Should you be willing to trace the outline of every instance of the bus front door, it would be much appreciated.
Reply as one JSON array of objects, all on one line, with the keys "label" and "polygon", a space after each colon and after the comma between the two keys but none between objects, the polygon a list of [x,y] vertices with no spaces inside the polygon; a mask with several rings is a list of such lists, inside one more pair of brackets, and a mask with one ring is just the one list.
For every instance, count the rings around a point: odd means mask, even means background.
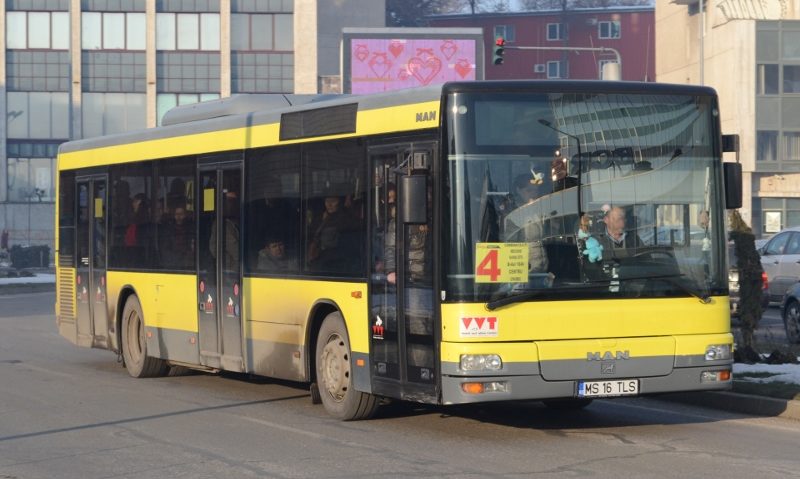
[{"label": "bus front door", "polygon": [[241,248],[240,243],[242,196],[242,174],[240,164],[226,165],[215,164],[202,166],[199,172],[198,217],[198,282],[197,286],[199,339],[201,364],[210,367],[233,371],[244,371],[243,352],[243,327],[241,311]]},{"label": "bus front door", "polygon": [[110,326],[106,298],[107,192],[107,178],[103,176],[77,178],[76,198],[78,207],[76,231],[77,239],[77,257],[76,280],[77,343],[82,346],[109,348],[112,344],[109,335],[114,333]]},{"label": "bus front door", "polygon": [[[432,185],[430,174],[436,149],[434,143],[426,142],[370,149],[370,160],[373,178],[373,188],[370,227],[372,254],[370,289],[370,305],[372,392],[393,397],[401,397],[433,403],[437,398],[437,372],[432,255],[431,213]],[[399,207],[404,201],[400,184],[404,175],[424,176],[427,187],[427,222],[412,224],[402,222]]]}]

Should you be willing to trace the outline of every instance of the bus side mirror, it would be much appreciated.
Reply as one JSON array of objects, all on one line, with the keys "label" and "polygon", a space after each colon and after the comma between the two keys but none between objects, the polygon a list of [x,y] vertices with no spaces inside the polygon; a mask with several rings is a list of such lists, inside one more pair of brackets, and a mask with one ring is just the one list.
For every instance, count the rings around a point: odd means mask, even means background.
[{"label": "bus side mirror", "polygon": [[423,224],[427,223],[427,192],[426,175],[407,175],[401,177],[399,197],[400,201],[400,207],[399,216],[402,222],[406,224]]},{"label": "bus side mirror", "polygon": [[734,209],[741,208],[742,204],[742,168],[740,163],[735,163],[727,162],[723,164],[725,196],[725,201],[726,209]]}]

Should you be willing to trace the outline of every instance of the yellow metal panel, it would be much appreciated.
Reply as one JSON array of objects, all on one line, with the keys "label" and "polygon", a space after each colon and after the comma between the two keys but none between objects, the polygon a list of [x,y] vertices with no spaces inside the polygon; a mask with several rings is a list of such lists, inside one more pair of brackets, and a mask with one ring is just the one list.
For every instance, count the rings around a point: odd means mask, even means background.
[{"label": "yellow metal panel", "polygon": [[459,363],[461,354],[499,354],[504,362],[536,362],[539,360],[537,347],[535,343],[531,342],[491,343],[459,343],[443,342],[441,345],[441,360],[444,362],[450,362]]},{"label": "yellow metal panel", "polygon": [[[261,278],[244,278],[243,310],[246,321],[284,324],[300,326],[300,344],[304,344],[309,316],[314,304],[321,300],[332,300],[341,310],[347,325],[352,351],[368,352],[367,284],[361,283]],[[250,324],[247,328],[255,335],[252,339],[277,342],[283,342],[280,336],[274,336],[273,332],[279,333],[282,329],[265,328]]]},{"label": "yellow metal panel", "polygon": [[107,271],[107,286],[109,293],[109,298],[117,298],[121,289],[127,285],[133,286],[138,296],[143,310],[145,326],[194,332],[198,332],[198,310],[196,292],[196,275]]},{"label": "yellow metal panel", "polygon": [[[304,143],[315,141],[353,137],[393,132],[434,128],[438,126],[439,112],[439,101],[434,101],[359,112],[357,119],[357,131],[351,134],[335,135],[279,142],[279,124],[262,125],[139,142],[65,153],[58,156],[58,170],[90,167],[113,163],[121,163],[217,151],[233,150],[283,144]],[[420,113],[429,113],[420,117]]]},{"label": "yellow metal panel", "polygon": [[733,345],[733,336],[728,332],[723,334],[694,335],[690,336],[679,336],[675,337],[676,343],[676,356],[700,355],[704,355],[708,345],[725,344]]},{"label": "yellow metal panel", "polygon": [[[446,304],[442,306],[442,341],[461,342],[549,340],[617,337],[659,336],[730,333],[728,297],[713,297],[710,304],[703,304],[695,298],[682,298],[576,301],[530,302],[506,306],[493,311],[486,310],[483,303]],[[463,318],[493,318],[497,328],[497,335],[488,337],[461,337],[460,324]]]}]

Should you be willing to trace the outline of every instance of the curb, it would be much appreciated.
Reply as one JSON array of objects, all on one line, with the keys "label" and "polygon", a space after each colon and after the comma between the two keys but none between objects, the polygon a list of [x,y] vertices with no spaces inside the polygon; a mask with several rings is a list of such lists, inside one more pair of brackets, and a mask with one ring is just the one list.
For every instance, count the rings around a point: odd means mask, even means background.
[{"label": "curb", "polygon": [[778,417],[800,421],[800,401],[775,398],[730,392],[707,391],[703,392],[677,393],[666,394],[658,397],[666,400],[734,412],[763,416]]},{"label": "curb", "polygon": [[0,284],[0,295],[6,295],[26,293],[55,292],[55,283],[12,283],[10,284]]}]

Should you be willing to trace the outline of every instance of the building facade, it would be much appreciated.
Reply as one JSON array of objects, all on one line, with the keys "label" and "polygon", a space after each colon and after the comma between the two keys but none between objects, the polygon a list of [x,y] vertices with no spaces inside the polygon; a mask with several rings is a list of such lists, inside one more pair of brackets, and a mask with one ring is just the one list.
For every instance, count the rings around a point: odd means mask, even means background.
[{"label": "building facade", "polygon": [[[621,61],[621,79],[631,81],[652,81],[655,73],[654,7],[619,7],[621,8],[560,10],[516,13],[436,16],[431,18],[430,25],[434,27],[478,27],[484,30],[486,79],[602,79],[603,64],[618,61],[616,54],[612,51],[582,51],[575,48],[604,48],[618,50]],[[506,49],[502,66],[493,64],[493,46],[496,37],[503,37],[510,48]],[[559,50],[516,50],[512,47],[534,47],[559,48]]]},{"label": "building facade", "polygon": [[0,230],[7,232],[9,244],[53,244],[55,189],[54,165],[58,146],[65,141],[158,126],[165,112],[174,106],[245,93],[315,93],[337,89],[341,32],[343,27],[383,27],[385,19],[384,0],[341,0],[334,2],[311,0],[3,0],[0,6],[0,48],[6,61],[0,62],[0,106],[6,113],[0,124]]},{"label": "building facade", "polygon": [[744,204],[741,213],[758,238],[768,236],[788,226],[800,226],[800,0],[658,0],[656,6],[656,80],[660,82],[705,84],[716,89],[720,98],[720,113],[723,133],[740,135],[740,160],[743,167]]}]

